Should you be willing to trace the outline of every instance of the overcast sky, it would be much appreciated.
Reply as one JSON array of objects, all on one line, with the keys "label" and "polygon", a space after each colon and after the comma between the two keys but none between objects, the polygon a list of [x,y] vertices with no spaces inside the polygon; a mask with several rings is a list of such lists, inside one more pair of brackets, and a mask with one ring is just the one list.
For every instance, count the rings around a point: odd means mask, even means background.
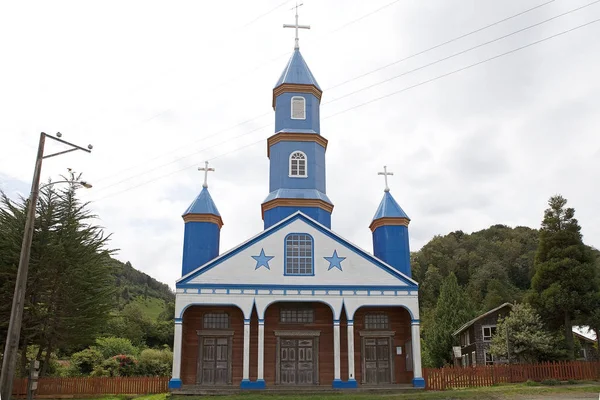
[{"label": "overcast sky", "polygon": [[[300,23],[311,25],[311,31],[300,31],[300,50],[323,90],[321,134],[327,138],[327,193],[334,203],[332,230],[371,252],[370,222],[383,193],[382,165],[389,165],[391,192],[410,217],[411,249],[417,250],[434,236],[457,230],[471,232],[497,224],[539,227],[549,197],[560,192],[575,209],[587,244],[600,248],[600,216],[598,209],[600,170],[600,23],[596,23],[468,69],[412,88],[420,83],[600,18],[600,3],[588,7],[428,67],[412,70],[587,4],[594,0],[318,0],[305,0],[300,10]],[[180,276],[183,229],[182,213],[200,191],[203,177],[196,168],[208,159],[216,170],[209,178],[209,189],[225,221],[221,233],[221,252],[262,231],[260,204],[268,193],[268,161],[265,141],[273,132],[272,88],[293,50],[293,29],[282,29],[282,23],[293,23],[292,1],[272,0],[238,1],[104,1],[3,2],[0,8],[0,188],[13,195],[28,195],[39,133],[63,132],[63,138],[81,145],[94,144],[93,154],[75,153],[45,160],[42,177],[55,179],[70,166],[95,185],[93,189],[80,191],[113,239],[112,246],[120,249],[117,258],[172,286]],[[544,3],[537,9],[386,68],[381,67]]]}]

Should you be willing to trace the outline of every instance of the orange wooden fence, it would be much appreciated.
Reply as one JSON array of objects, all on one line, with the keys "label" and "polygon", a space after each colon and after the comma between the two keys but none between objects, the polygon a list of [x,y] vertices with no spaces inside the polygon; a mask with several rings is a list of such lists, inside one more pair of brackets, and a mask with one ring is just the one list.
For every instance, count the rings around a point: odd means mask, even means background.
[{"label": "orange wooden fence", "polygon": [[520,383],[528,380],[537,381],[552,379],[563,381],[572,380],[593,380],[600,379],[600,362],[552,362],[530,365],[511,365],[501,364],[486,366],[464,367],[448,367],[437,369],[424,369],[423,374],[426,381],[426,388],[430,390],[442,390],[453,388],[488,386],[501,383]]},{"label": "orange wooden fence", "polygon": [[[38,382],[38,388],[35,395],[41,397],[48,396],[75,395],[125,394],[144,394],[163,393],[168,392],[168,387],[169,377],[77,377],[73,378],[40,378]],[[27,387],[27,379],[15,379],[13,386],[13,394],[16,396],[25,396]]]}]

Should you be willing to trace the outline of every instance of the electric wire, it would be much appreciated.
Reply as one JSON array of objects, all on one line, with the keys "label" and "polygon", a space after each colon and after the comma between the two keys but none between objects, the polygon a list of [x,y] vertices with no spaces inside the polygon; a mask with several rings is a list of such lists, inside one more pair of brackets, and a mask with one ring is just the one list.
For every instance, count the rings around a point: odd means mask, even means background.
[{"label": "electric wire", "polygon": [[[457,56],[502,39],[532,28],[557,18],[599,2],[598,0],[583,6],[572,10],[541,22],[519,30],[506,35],[452,55],[393,77],[379,83],[374,84],[323,103],[325,105],[386,82],[396,78],[401,77]],[[212,148],[269,126],[269,124],[255,129],[249,132],[228,139],[215,145],[204,148],[185,155],[151,169],[138,174],[132,175],[97,190],[104,190],[170,165]],[[376,69],[371,72],[375,72],[428,51],[435,49],[476,32],[479,32],[490,27],[537,9],[556,0],[552,0],[513,15],[490,24],[425,50],[403,58],[398,61]],[[169,152],[170,153],[164,153],[150,160],[153,161],[166,155],[187,147],[194,143],[198,143],[245,124],[271,114],[271,112],[267,112],[257,116],[198,139]],[[365,73],[354,78],[324,90],[329,90],[365,76]],[[96,180],[96,182],[103,181],[114,176],[114,174]],[[148,161],[127,169],[130,170],[139,166],[146,165]],[[388,6],[394,3],[389,3]]]},{"label": "electric wire", "polygon": [[[588,22],[546,37],[527,44],[496,55],[480,61],[435,77],[401,89],[389,93],[369,100],[325,117],[323,120],[329,119],[355,109],[407,91],[450,76],[494,60],[517,52],[558,37],[572,32],[595,23],[600,22],[600,18]],[[193,164],[178,170],[170,172],[139,184],[94,200],[92,202],[97,202],[123,193],[167,177],[195,166],[197,164]],[[263,139],[218,155],[209,159],[210,161],[255,145],[265,141],[265,137]]]}]

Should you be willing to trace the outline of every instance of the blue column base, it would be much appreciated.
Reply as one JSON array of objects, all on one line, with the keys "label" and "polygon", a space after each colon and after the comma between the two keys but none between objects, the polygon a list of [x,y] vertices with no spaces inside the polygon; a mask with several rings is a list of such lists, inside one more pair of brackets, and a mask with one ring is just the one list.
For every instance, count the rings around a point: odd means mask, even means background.
[{"label": "blue column base", "polygon": [[348,381],[344,381],[337,379],[333,381],[332,386],[333,388],[340,389],[348,389],[357,388],[358,386],[357,381],[354,379],[349,379]]},{"label": "blue column base", "polygon": [[412,382],[414,387],[417,388],[425,388],[426,384],[425,380],[421,377],[422,378],[413,378]]},{"label": "blue column base", "polygon": [[261,379],[256,381],[244,380],[241,381],[240,386],[241,389],[266,389],[266,385],[265,380]]},{"label": "blue column base", "polygon": [[168,384],[169,389],[179,389],[182,387],[182,383],[181,379],[179,379],[175,378],[177,379],[171,379],[169,382],[169,386]]}]

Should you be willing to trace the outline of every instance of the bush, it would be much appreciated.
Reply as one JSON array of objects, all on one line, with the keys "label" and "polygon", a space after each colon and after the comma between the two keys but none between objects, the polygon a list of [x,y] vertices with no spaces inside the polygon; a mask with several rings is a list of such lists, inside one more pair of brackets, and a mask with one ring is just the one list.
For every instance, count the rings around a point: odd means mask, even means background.
[{"label": "bush", "polygon": [[71,374],[76,375],[89,375],[93,370],[101,364],[104,358],[101,352],[94,348],[89,348],[76,353],[71,356]]},{"label": "bush", "polygon": [[172,357],[173,355],[171,351],[167,349],[160,350],[146,349],[141,352],[139,359],[138,373],[142,375],[151,376],[170,376],[172,365]]},{"label": "bush", "polygon": [[529,380],[528,380],[523,384],[526,386],[537,386],[541,383],[535,381]]},{"label": "bush", "polygon": [[561,383],[561,382],[555,379],[546,379],[541,382],[542,385],[555,386],[560,385]]},{"label": "bush", "polygon": [[96,340],[96,347],[102,354],[105,359],[108,358],[123,354],[136,355],[139,353],[139,349],[133,345],[129,339],[116,337],[104,337]]},{"label": "bush", "polygon": [[117,372],[119,376],[132,376],[136,375],[138,362],[133,356],[120,354],[111,358],[118,363]]}]

